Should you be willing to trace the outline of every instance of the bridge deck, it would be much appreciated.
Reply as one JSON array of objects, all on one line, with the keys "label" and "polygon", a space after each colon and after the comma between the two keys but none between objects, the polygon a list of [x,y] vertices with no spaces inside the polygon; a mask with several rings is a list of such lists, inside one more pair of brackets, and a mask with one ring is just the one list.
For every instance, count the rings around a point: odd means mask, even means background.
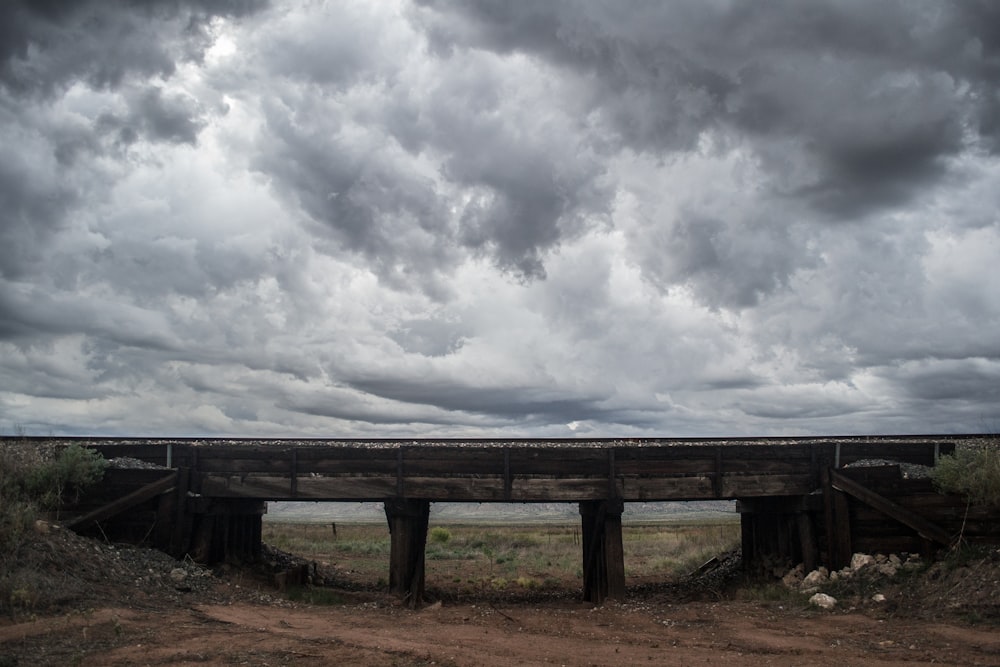
[{"label": "bridge deck", "polygon": [[957,442],[975,440],[981,436],[938,436],[895,436],[715,439],[415,440],[167,439],[43,438],[48,443],[67,444],[73,442],[100,450],[106,457],[131,457],[164,466],[191,469],[191,490],[208,497],[271,500],[377,501],[392,498],[439,501],[502,502],[567,502],[612,498],[624,501],[697,500],[804,495],[819,488],[820,472],[824,467],[840,467],[862,459],[884,459],[932,466],[938,455],[952,452]]}]

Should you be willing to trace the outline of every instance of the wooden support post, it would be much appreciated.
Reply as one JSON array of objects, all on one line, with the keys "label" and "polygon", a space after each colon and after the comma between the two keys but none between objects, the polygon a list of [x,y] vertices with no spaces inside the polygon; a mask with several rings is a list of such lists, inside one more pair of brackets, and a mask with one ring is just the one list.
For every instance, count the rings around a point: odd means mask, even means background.
[{"label": "wooden support post", "polygon": [[176,514],[173,522],[169,552],[173,557],[180,558],[187,554],[191,546],[192,538],[193,518],[188,509],[188,496],[191,473],[189,468],[177,468],[176,500],[175,505]]},{"label": "wooden support post", "polygon": [[750,571],[755,567],[757,558],[755,535],[755,523],[756,515],[751,512],[741,512],[740,516],[741,528],[741,540],[742,558],[743,570]]},{"label": "wooden support post", "polygon": [[177,514],[177,498],[176,487],[158,497],[157,514],[153,544],[156,549],[169,553],[170,551],[175,518]]},{"label": "wooden support post", "polygon": [[384,503],[391,538],[389,587],[390,592],[400,596],[410,608],[415,608],[422,602],[424,590],[425,574],[425,549],[430,507],[430,502],[425,500],[393,499]]},{"label": "wooden support post", "polygon": [[826,560],[825,565],[832,570],[842,569],[846,564],[839,561],[839,551],[840,547],[838,537],[834,494],[837,493],[832,487],[829,468],[824,465],[820,471],[824,506],[824,526],[826,537]]},{"label": "wooden support post", "polygon": [[850,564],[853,553],[851,524],[849,503],[846,494],[840,491],[833,490],[834,511],[836,520],[837,544],[837,567],[841,568]]},{"label": "wooden support post", "polygon": [[625,595],[624,559],[621,517],[624,505],[620,499],[583,501],[579,504],[581,517],[584,585],[584,600],[600,605],[606,599],[623,599]]},{"label": "wooden support post", "polygon": [[818,551],[814,534],[812,518],[808,512],[803,511],[796,513],[798,533],[802,555],[802,561],[804,565],[806,573],[813,571],[817,567],[818,557]]}]

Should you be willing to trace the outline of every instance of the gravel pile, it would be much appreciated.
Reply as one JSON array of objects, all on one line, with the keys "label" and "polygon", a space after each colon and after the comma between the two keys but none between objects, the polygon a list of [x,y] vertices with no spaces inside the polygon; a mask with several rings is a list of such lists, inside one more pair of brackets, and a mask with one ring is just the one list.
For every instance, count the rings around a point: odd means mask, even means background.
[{"label": "gravel pile", "polygon": [[903,479],[929,479],[931,476],[932,467],[923,465],[902,462],[886,459],[863,459],[843,466],[847,468],[872,467],[891,466],[899,466]]},{"label": "gravel pile", "polygon": [[169,470],[170,468],[153,463],[130,457],[117,457],[106,460],[109,468],[122,469],[156,469]]}]

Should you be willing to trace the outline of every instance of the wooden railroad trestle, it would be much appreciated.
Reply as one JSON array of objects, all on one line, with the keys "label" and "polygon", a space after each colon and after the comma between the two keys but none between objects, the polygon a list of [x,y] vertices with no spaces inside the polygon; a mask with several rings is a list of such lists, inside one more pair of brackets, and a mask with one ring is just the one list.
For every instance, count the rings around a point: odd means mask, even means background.
[{"label": "wooden railroad trestle", "polygon": [[578,502],[582,528],[583,589],[585,599],[598,603],[607,598],[621,598],[625,591],[622,514],[625,502],[738,499],[745,563],[767,553],[802,559],[809,568],[821,562],[837,568],[849,559],[852,546],[848,498],[868,504],[917,532],[928,543],[949,541],[949,533],[850,478],[843,467],[863,459],[885,459],[932,466],[939,455],[952,452],[957,442],[986,436],[873,436],[796,438],[541,440],[297,440],[37,438],[55,444],[77,443],[100,451],[106,458],[129,457],[164,467],[158,470],[112,471],[117,479],[127,479],[118,495],[108,483],[102,504],[68,522],[78,529],[155,503],[152,543],[177,556],[188,554],[201,561],[252,560],[260,556],[261,517],[269,500],[383,501],[391,538],[389,588],[415,606],[424,590],[424,553],[431,502]]}]

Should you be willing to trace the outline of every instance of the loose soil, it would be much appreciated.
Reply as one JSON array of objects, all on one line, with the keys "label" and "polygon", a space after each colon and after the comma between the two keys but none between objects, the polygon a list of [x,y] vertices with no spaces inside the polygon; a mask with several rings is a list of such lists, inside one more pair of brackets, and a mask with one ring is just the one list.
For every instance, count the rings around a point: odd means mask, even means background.
[{"label": "loose soil", "polygon": [[[841,591],[838,606],[830,612],[809,607],[803,594],[786,592],[776,584],[746,583],[737,572],[738,558],[723,558],[719,568],[678,581],[633,585],[626,600],[597,606],[579,602],[579,582],[569,581],[543,591],[521,590],[467,592],[444,585],[427,591],[434,602],[412,611],[376,587],[307,588],[324,605],[290,601],[289,596],[304,590],[278,591],[267,573],[231,568],[210,570],[189,562],[181,564],[153,550],[103,544],[54,528],[23,546],[7,583],[12,599],[3,602],[7,617],[0,621],[0,667],[47,665],[319,665],[350,664],[385,666],[450,665],[698,665],[1000,665],[1000,553],[992,549],[937,564],[918,574],[890,581],[860,579]],[[880,604],[869,599],[875,589],[887,598]]]}]

